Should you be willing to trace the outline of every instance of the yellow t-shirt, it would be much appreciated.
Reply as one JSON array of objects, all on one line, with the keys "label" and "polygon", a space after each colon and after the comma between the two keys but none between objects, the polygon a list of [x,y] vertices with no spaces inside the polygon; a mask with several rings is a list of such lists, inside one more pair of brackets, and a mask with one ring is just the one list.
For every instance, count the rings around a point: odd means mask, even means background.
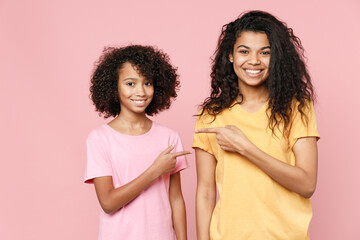
[{"label": "yellow t-shirt", "polygon": [[[212,240],[302,240],[309,239],[308,228],[312,215],[312,210],[310,200],[286,189],[277,183],[261,170],[245,158],[238,154],[222,150],[217,142],[215,134],[202,134],[194,134],[193,148],[200,148],[215,156],[217,161],[216,170],[216,183],[219,194],[219,199],[216,205],[211,219],[210,234]],[[250,113],[246,111],[238,104],[221,112],[214,121],[211,115],[205,114],[197,119],[195,128],[223,127],[227,125],[234,125],[243,131],[247,138],[263,151],[275,158],[295,166],[295,158],[291,148],[298,138],[310,136],[319,138],[315,114],[312,102],[304,111],[308,117],[308,123],[304,124],[294,102],[288,135],[286,139],[277,127],[274,135],[268,125],[268,118],[266,114],[268,103],[255,113]]]}]

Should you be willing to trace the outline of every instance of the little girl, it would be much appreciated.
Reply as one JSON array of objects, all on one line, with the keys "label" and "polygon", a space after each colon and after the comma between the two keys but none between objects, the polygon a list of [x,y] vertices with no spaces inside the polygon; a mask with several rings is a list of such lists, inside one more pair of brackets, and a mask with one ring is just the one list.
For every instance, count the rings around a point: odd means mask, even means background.
[{"label": "little girl", "polygon": [[155,240],[187,239],[185,205],[181,190],[180,171],[188,167],[185,155],[191,153],[183,150],[180,138],[177,132],[154,122],[147,117],[169,108],[171,103],[171,99],[177,96],[176,91],[179,85],[178,76],[175,69],[169,62],[168,56],[161,51],[148,46],[131,45],[123,48],[106,48],[99,60],[91,78],[90,95],[97,111],[106,118],[113,116],[113,120],[94,129],[89,135],[87,141],[87,164],[85,178],[85,183],[94,183],[97,196],[103,210],[100,219],[99,239],[107,240],[118,239],[134,240],[143,239]]}]

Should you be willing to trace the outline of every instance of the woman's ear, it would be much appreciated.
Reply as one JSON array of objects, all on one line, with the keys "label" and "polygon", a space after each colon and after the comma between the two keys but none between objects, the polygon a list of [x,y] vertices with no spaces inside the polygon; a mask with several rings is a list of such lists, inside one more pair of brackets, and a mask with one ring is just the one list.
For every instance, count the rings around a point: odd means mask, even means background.
[{"label": "woman's ear", "polygon": [[232,64],[233,62],[233,56],[231,52],[229,55],[229,60]]}]

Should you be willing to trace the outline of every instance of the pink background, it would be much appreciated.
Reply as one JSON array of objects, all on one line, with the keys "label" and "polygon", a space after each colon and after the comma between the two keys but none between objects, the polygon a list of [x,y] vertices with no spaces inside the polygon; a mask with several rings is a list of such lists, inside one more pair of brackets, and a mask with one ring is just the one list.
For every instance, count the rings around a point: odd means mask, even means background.
[{"label": "pink background", "polygon": [[[58,1],[40,0],[24,1],[0,0],[0,107],[1,111],[0,126],[0,163],[0,231],[1,239],[12,240],[46,240],[97,239],[99,207],[93,186],[82,183],[85,166],[85,140],[89,131],[104,121],[95,113],[88,97],[89,78],[94,62],[105,46],[122,45],[132,43],[156,45],[169,54],[174,65],[178,66],[182,85],[178,98],[169,111],[160,114],[155,120],[179,131],[186,149],[190,149],[197,106],[209,93],[209,81],[210,61],[222,25],[237,17],[244,10],[259,9],[269,11],[288,23],[301,39],[307,52],[309,66],[318,97],[316,108],[320,133],[322,138],[319,142],[319,174],[317,191],[312,199],[314,214],[310,229],[311,239],[360,239],[359,219],[360,215],[360,188],[359,127],[360,117],[359,110],[360,2],[356,0],[330,1],[270,1],[266,0],[250,1],[167,1]],[[191,167],[182,174],[183,191],[187,207],[189,240],[195,239],[194,201],[196,181],[194,154],[188,157]]]}]

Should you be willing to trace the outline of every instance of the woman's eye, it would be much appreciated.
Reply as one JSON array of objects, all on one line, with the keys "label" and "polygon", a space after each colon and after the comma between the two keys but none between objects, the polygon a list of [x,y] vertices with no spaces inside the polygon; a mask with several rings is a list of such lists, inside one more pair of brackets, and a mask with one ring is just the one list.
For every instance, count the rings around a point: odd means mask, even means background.
[{"label": "woman's eye", "polygon": [[249,52],[246,50],[240,50],[240,53],[243,54],[247,54]]},{"label": "woman's eye", "polygon": [[151,86],[152,84],[152,82],[146,82],[145,85],[147,86]]},{"label": "woman's eye", "polygon": [[270,52],[263,52],[260,54],[265,55],[270,55]]}]

